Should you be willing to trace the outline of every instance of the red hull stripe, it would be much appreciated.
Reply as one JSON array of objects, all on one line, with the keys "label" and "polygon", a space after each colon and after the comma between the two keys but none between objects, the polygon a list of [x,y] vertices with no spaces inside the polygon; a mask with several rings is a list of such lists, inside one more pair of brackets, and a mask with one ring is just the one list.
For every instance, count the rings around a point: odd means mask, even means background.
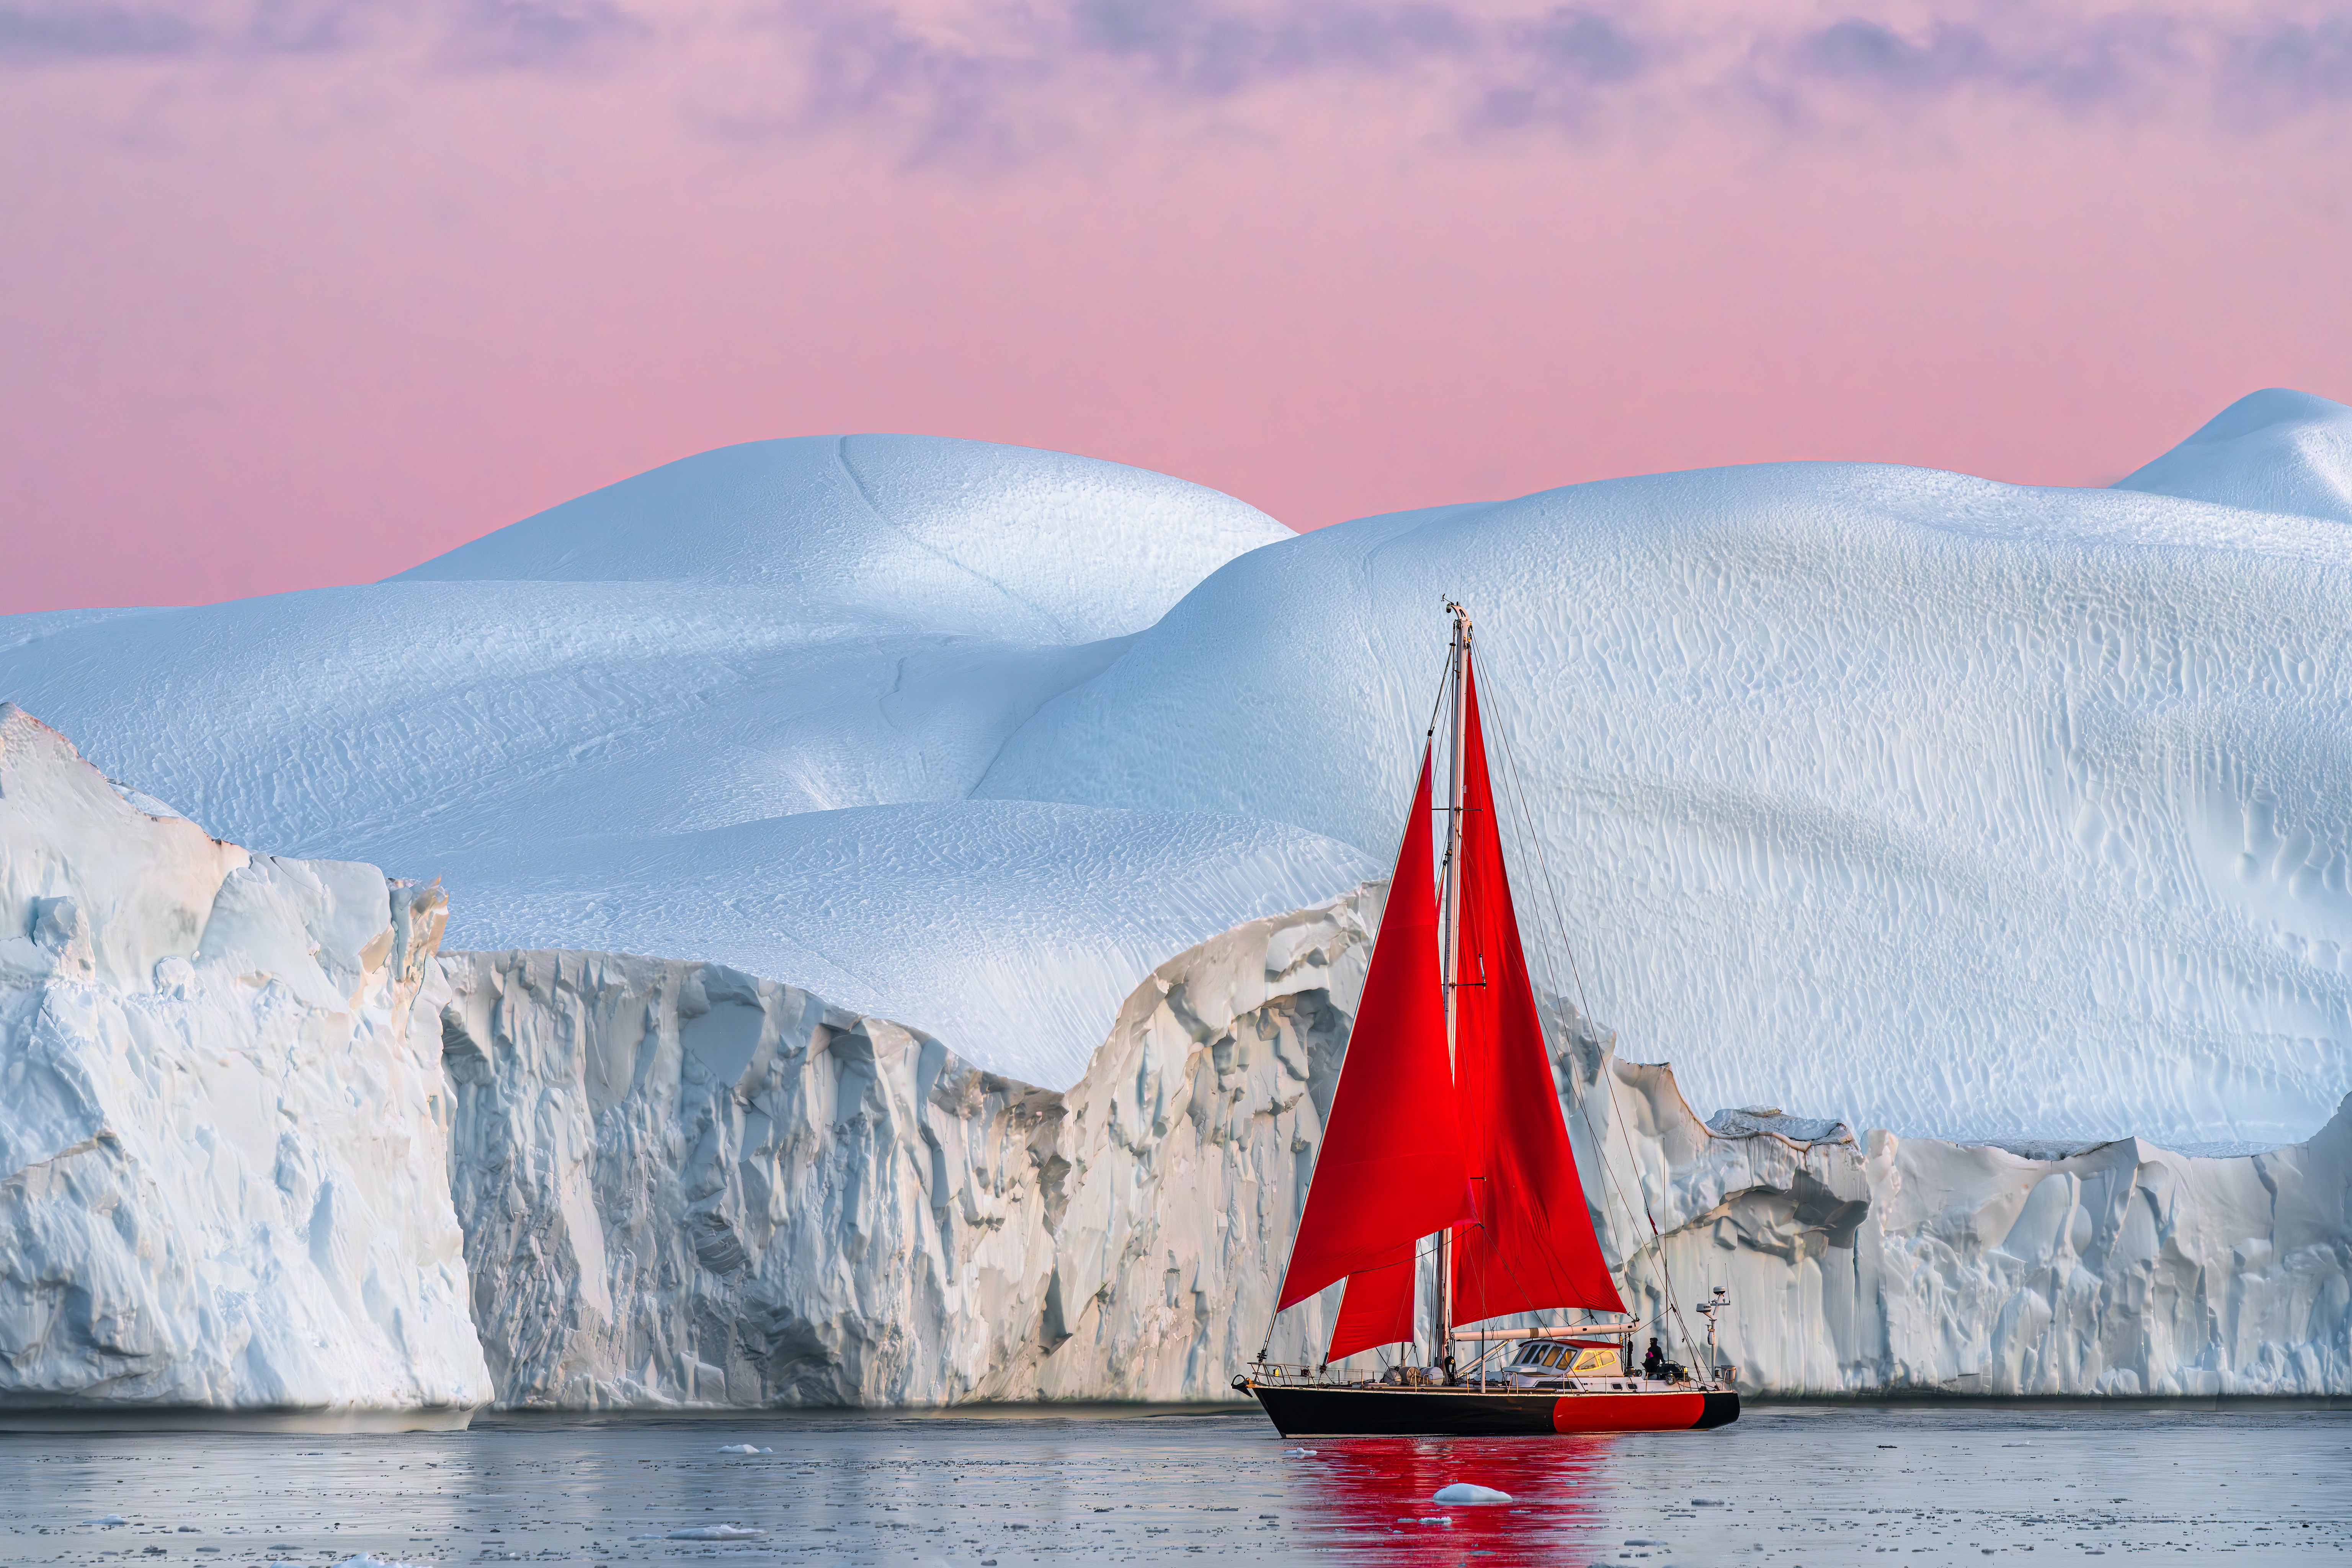
[{"label": "red hull stripe", "polygon": [[1578,1394],[1557,1399],[1552,1413],[1553,1429],[1561,1433],[1685,1430],[1696,1426],[1705,1413],[1705,1394],[1696,1392],[1685,1394]]}]

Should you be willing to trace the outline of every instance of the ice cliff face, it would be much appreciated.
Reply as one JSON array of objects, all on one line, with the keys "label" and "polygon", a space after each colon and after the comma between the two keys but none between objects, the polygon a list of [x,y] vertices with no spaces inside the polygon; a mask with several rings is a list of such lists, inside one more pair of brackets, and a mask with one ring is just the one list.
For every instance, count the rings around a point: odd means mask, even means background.
[{"label": "ice cliff face", "polygon": [[432,966],[446,909],[438,889],[390,885],[371,867],[258,857],[123,797],[62,738],[12,705],[0,704],[0,1413],[197,1411],[264,1415],[328,1426],[459,1422],[493,1393],[466,1304],[461,1238],[448,1200],[439,1031],[413,1004]]},{"label": "ice cliff face", "polygon": [[[944,1402],[988,1398],[1213,1399],[1262,1342],[1360,984],[1369,893],[1245,926],[1165,963],[1135,994],[1082,1081],[1065,1095],[972,1069],[935,1041],[719,967],[580,954],[454,954],[442,1018],[457,1105],[457,1186],[486,1346],[508,1404],[554,1406]],[[1664,1309],[1669,1279],[1685,1312],[1718,1284],[1732,1292],[1719,1348],[1749,1392],[1791,1394],[2342,1394],[2352,1385],[2352,1113],[2302,1145],[2243,1158],[2191,1159],[2132,1140],[2039,1156],[1735,1111],[1717,1132],[1687,1110],[1669,1068],[1629,1063],[1563,1013],[1558,1080],[1604,1240],[1645,1315]],[[1270,1337],[1277,1358],[1311,1361],[1328,1336],[1337,1292],[1283,1317]]]},{"label": "ice cliff face", "polygon": [[[539,1406],[923,1403],[1037,1397],[1215,1398],[1262,1334],[1362,967],[1361,896],[1227,931],[1160,967],[1132,997],[1078,1087],[1059,1094],[976,1069],[935,1040],[720,966],[576,953],[459,953],[446,960],[441,1026],[457,1115],[452,1173],[485,1346],[505,1404]],[[1295,1314],[1294,1332],[1328,1330],[1312,1308]]]},{"label": "ice cliff face", "polygon": [[[1671,1284],[1695,1337],[1706,1327],[1689,1309],[1720,1284],[1731,1292],[1719,1347],[1745,1389],[1786,1395],[1866,1395],[1888,1393],[2168,1397],[2342,1394],[2352,1390],[2352,1096],[2306,1143],[2235,1158],[2192,1158],[2136,1140],[2019,1151],[1871,1132],[1857,1141],[1843,1125],[1733,1115],[1717,1133],[1688,1111],[1668,1068],[1618,1062],[1587,1036],[1562,1053],[1559,1067],[1588,1177],[1605,1165],[1622,1178],[1597,1208],[1612,1257],[1629,1259],[1634,1310],[1659,1312]],[[1604,1070],[1614,1093],[1593,1091]],[[1653,1215],[1664,1244],[1647,1239]]]}]

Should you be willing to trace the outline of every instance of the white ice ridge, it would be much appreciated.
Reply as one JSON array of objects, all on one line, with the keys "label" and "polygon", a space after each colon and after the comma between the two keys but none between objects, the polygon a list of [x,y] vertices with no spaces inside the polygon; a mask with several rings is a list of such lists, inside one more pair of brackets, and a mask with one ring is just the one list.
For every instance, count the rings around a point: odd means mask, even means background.
[{"label": "white ice ridge", "polygon": [[[1285,821],[1381,856],[1392,842],[1434,693],[1448,596],[1475,612],[1489,723],[1507,742],[1502,789],[1533,816],[1536,842],[1512,845],[1523,917],[1551,924],[1550,877],[1592,1012],[1622,1028],[1630,1055],[1672,1060],[1703,1104],[1778,1103],[1916,1134],[2099,1139],[2142,1133],[2170,1144],[2265,1146],[2311,1135],[2352,1084],[2352,533],[2330,506],[2352,410],[2278,392],[2252,397],[2131,482],[2200,495],[2021,488],[1923,469],[1796,463],[1631,479],[1340,524],[1242,556],[1208,579],[1097,676],[1050,700],[1004,744],[978,794],[1134,809],[1215,811]],[[1550,939],[1542,982],[1578,994]]]},{"label": "white ice ridge", "polygon": [[[1287,531],[1228,496],[1120,465],[1012,447],[899,436],[756,442],[680,461],[525,521],[388,582],[183,610],[65,613],[0,619],[0,689],[75,735],[108,772],[241,843],[369,862],[449,889],[457,946],[577,946],[725,961],[951,1037],[976,1061],[1062,1084],[1074,1079],[1130,988],[1161,958],[1246,918],[1336,896],[1373,869],[1359,852],[1279,824],[1197,820],[963,800],[1005,739],[1043,700],[1097,672],[1202,576]],[[990,1056],[1008,999],[1055,1021],[1010,1058]],[[980,887],[974,867],[998,857],[1002,886]]]},{"label": "white ice ridge", "polygon": [[446,914],[439,889],[390,884],[372,867],[252,855],[184,819],[141,811],[59,736],[11,704],[0,704],[0,1420],[41,1412],[228,1412],[343,1426],[459,1424],[493,1392],[467,1310],[461,1237],[449,1197],[438,1020],[412,1011]]},{"label": "white ice ridge", "polygon": [[[937,1042],[719,967],[575,953],[452,954],[443,1018],[457,1104],[457,1187],[486,1344],[506,1404],[550,1407],[939,1403],[1005,1398],[1214,1399],[1262,1342],[1285,1362],[1313,1362],[1328,1339],[1337,1291],[1275,1320],[1271,1300],[1299,1210],[1358,994],[1374,892],[1247,924],[1160,964],[1067,1095],[972,1069]],[[1558,1084],[1605,1245],[1645,1316],[1662,1311],[1670,1279],[1685,1311],[1717,1284],[1732,1292],[1719,1351],[1750,1393],[2336,1396],[2352,1389],[2352,1107],[2304,1144],[2247,1157],[2194,1159],[2133,1139],[2042,1157],[1874,1131],[1858,1145],[1839,1124],[1749,1111],[1717,1134],[1686,1110],[1670,1068],[1617,1061],[1611,1046],[1558,1003]]]}]

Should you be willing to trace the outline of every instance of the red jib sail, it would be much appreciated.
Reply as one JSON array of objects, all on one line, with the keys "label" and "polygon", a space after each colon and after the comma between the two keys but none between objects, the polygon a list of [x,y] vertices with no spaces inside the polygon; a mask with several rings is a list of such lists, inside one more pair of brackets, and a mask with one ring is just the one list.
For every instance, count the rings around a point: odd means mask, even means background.
[{"label": "red jib sail", "polygon": [[1465,1323],[1512,1313],[1571,1307],[1617,1313],[1624,1310],[1591,1219],[1561,1111],[1524,954],[1502,852],[1474,679],[1465,663],[1461,892],[1456,963],[1454,1074],[1462,1141],[1477,1210],[1476,1223],[1454,1229],[1453,1321]]},{"label": "red jib sail", "polygon": [[[1363,1315],[1385,1327],[1393,1320],[1391,1280],[1403,1280],[1406,1328],[1400,1337],[1410,1339],[1411,1266],[1392,1267],[1422,1237],[1473,1218],[1447,1058],[1433,874],[1430,763],[1426,752],[1386,906],[1278,1304],[1284,1309],[1360,1270],[1379,1272],[1380,1279],[1364,1283],[1368,1305],[1380,1297],[1382,1310]],[[1349,1308],[1360,1287],[1350,1284]]]},{"label": "red jib sail", "polygon": [[1385,1263],[1350,1272],[1326,1361],[1332,1362],[1373,1347],[1413,1340],[1417,1242],[1408,1240],[1394,1248]]}]

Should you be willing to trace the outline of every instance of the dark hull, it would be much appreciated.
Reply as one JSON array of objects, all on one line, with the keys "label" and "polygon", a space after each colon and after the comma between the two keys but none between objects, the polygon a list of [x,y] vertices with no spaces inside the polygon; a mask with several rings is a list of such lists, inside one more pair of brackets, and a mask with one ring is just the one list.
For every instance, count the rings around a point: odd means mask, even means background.
[{"label": "dark hull", "polygon": [[1699,1430],[1726,1425],[1738,1418],[1738,1395],[1732,1391],[1552,1394],[1483,1392],[1475,1389],[1261,1385],[1249,1386],[1283,1436],[1531,1436],[1629,1431]]}]

